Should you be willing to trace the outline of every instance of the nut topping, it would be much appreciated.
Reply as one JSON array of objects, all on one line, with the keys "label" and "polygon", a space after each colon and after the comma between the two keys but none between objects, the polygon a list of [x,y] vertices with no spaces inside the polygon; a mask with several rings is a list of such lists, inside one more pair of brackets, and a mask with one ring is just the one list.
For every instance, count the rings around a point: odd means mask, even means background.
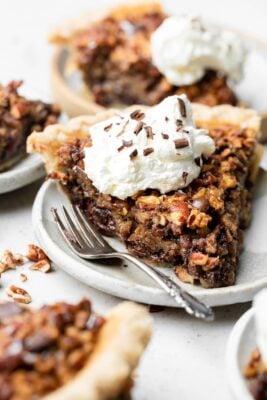
[{"label": "nut topping", "polygon": [[28,292],[25,290],[14,285],[11,285],[10,287],[6,289],[6,294],[10,297],[15,301],[21,303],[27,304],[31,303],[32,299]]}]

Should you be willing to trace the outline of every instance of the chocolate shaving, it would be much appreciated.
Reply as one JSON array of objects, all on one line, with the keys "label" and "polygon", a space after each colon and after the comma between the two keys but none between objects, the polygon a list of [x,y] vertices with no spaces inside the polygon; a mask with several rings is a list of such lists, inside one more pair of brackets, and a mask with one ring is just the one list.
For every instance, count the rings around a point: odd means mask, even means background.
[{"label": "chocolate shaving", "polygon": [[183,118],[187,118],[185,117],[187,116],[185,103],[179,96],[178,98],[178,102],[180,110],[181,115]]},{"label": "chocolate shaving", "polygon": [[202,162],[201,157],[197,157],[194,159],[194,163],[195,162],[197,166],[201,167]]},{"label": "chocolate shaving", "polygon": [[189,144],[187,139],[185,138],[180,138],[182,139],[178,139],[174,140],[175,148],[178,149],[184,148],[188,146]]},{"label": "chocolate shaving", "polygon": [[184,171],[182,175],[182,176],[184,183],[185,184],[186,184],[187,176],[188,178],[188,173]]},{"label": "chocolate shaving", "polygon": [[130,114],[130,116],[131,118],[139,121],[143,119],[145,116],[145,114],[139,109],[134,111]]},{"label": "chocolate shaving", "polygon": [[123,150],[125,146],[123,144],[118,148],[117,149],[118,153],[119,152]]},{"label": "chocolate shaving", "polygon": [[152,139],[153,139],[154,134],[151,127],[150,126],[146,126],[145,129],[145,130],[147,134],[147,138]]},{"label": "chocolate shaving", "polygon": [[144,123],[140,121],[141,122],[138,122],[134,130],[134,134],[138,135],[142,129],[144,124]]},{"label": "chocolate shaving", "polygon": [[112,127],[113,124],[112,123],[110,124],[105,127],[104,126],[104,131],[108,132]]},{"label": "chocolate shaving", "polygon": [[131,152],[129,156],[132,161],[135,157],[136,159],[136,157],[138,154],[138,152],[137,149],[133,150],[132,154]]},{"label": "chocolate shaving", "polygon": [[183,128],[183,124],[182,120],[178,119],[176,121],[177,131],[181,130]]},{"label": "chocolate shaving", "polygon": [[169,135],[164,133],[161,133],[161,134],[164,140],[165,138],[165,140],[169,139]]},{"label": "chocolate shaving", "polygon": [[154,149],[152,148],[147,148],[143,150],[143,151],[144,156],[146,156],[152,153],[153,151],[154,153]]},{"label": "chocolate shaving", "polygon": [[169,120],[169,119],[166,115],[165,117],[165,121],[168,122]]}]

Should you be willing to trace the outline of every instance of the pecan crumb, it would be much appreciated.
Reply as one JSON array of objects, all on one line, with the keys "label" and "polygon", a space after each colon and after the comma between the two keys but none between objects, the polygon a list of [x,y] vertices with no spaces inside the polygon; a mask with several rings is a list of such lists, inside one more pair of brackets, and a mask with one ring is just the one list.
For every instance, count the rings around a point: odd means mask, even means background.
[{"label": "pecan crumb", "polygon": [[28,292],[25,290],[14,285],[11,285],[10,287],[6,289],[6,294],[10,297],[15,301],[20,303],[27,304],[31,303],[32,299]]},{"label": "pecan crumb", "polygon": [[43,259],[30,266],[31,271],[32,270],[37,270],[46,273],[50,271],[51,269],[51,265],[48,259]]},{"label": "pecan crumb", "polygon": [[25,257],[22,255],[18,253],[14,253],[9,250],[5,250],[1,256],[0,257],[0,273],[7,271],[9,269],[16,269],[16,265],[17,266],[24,264],[25,260]]},{"label": "pecan crumb", "polygon": [[20,280],[23,282],[27,281],[28,279],[27,275],[23,273],[20,273]]},{"label": "pecan crumb", "polygon": [[48,260],[48,258],[44,251],[39,247],[38,246],[33,244],[29,244],[28,247],[28,252],[26,256],[30,261],[36,262],[44,259]]}]

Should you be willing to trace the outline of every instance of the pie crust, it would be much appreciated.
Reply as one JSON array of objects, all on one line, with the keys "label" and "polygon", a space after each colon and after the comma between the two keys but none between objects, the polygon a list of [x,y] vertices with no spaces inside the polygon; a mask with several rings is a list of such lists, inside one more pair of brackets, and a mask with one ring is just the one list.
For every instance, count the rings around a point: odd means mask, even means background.
[{"label": "pie crust", "polygon": [[67,383],[56,390],[41,398],[44,400],[103,400],[114,399],[121,395],[128,390],[135,369],[151,337],[151,318],[146,309],[142,306],[129,302],[124,302],[116,306],[106,315],[104,323],[99,329],[94,347],[88,361]]}]

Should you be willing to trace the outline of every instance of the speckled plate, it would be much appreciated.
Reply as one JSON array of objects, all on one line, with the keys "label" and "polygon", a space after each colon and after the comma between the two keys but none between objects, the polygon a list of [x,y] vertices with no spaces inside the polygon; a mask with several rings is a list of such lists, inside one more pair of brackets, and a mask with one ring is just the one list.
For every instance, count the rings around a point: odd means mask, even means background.
[{"label": "speckled plate", "polygon": [[250,309],[236,323],[230,335],[227,346],[226,359],[227,376],[231,391],[235,400],[253,400],[253,399],[248,389],[247,383],[243,376],[244,367],[249,361],[251,353],[256,347],[254,317],[254,310]]},{"label": "speckled plate", "polygon": [[[56,264],[66,272],[87,285],[119,297],[144,303],[171,306],[178,306],[171,299],[146,276],[131,265],[109,266],[99,263],[94,263],[79,259],[64,242],[52,218],[50,210],[52,206],[57,208],[62,204],[69,204],[67,199],[54,182],[48,180],[42,186],[35,200],[32,217],[35,233],[42,247]],[[267,229],[267,174],[261,173],[254,198],[253,215],[252,224],[246,233],[244,249],[241,256],[237,281],[235,286],[223,288],[207,289],[197,286],[182,284],[188,290],[201,300],[212,306],[218,306],[250,301],[260,289],[267,285],[267,249],[266,245]],[[107,239],[117,249],[123,248],[117,239]],[[163,268],[166,273],[173,275],[171,269]]]},{"label": "speckled plate", "polygon": [[5,172],[0,172],[0,194],[6,193],[15,190],[33,182],[45,176],[45,172],[42,160],[40,156],[36,154],[27,155],[19,161],[13,166]]}]

